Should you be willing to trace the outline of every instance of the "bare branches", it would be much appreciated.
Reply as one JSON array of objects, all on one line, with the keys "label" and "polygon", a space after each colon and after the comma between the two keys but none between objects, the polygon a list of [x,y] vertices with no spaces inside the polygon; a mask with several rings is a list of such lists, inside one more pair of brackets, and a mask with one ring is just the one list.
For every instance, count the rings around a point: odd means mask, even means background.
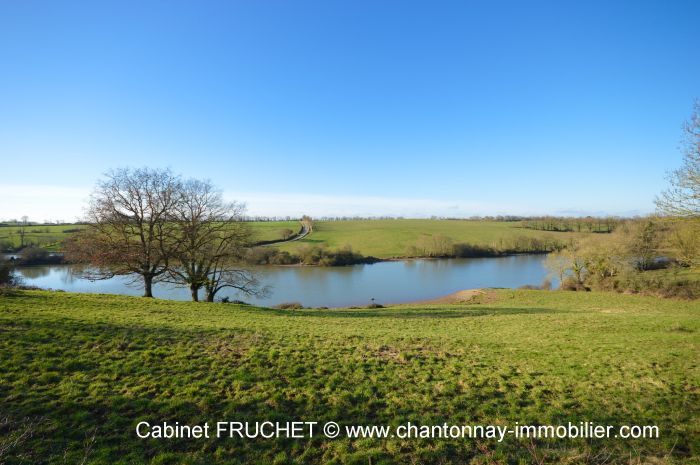
[{"label": "bare branches", "polygon": [[269,286],[263,286],[259,279],[258,275],[253,271],[248,269],[239,269],[225,265],[213,269],[205,286],[206,294],[206,301],[213,302],[216,294],[220,291],[227,288],[231,288],[244,295],[262,298],[268,296],[271,290]]},{"label": "bare branches", "polygon": [[174,259],[168,269],[167,282],[189,286],[193,300],[199,300],[199,290],[205,286],[208,300],[213,301],[215,294],[224,287],[232,287],[251,295],[259,291],[260,284],[251,272],[233,266],[239,261],[244,249],[250,242],[251,232],[241,220],[245,209],[244,205],[234,202],[225,201],[221,193],[210,182],[191,179],[182,183],[180,194],[172,212],[171,219],[175,226],[171,240],[176,245]]},{"label": "bare branches", "polygon": [[[13,421],[9,418],[5,417],[0,420],[0,427],[5,427],[11,432],[0,440],[0,463],[4,463],[7,457],[13,458],[10,454],[29,439],[36,434],[39,424],[41,420],[26,418],[20,421]],[[21,459],[18,455],[16,458]]]},{"label": "bare branches", "polygon": [[668,179],[670,187],[656,198],[657,209],[663,214],[687,218],[700,218],[700,99],[695,104],[694,113],[684,127],[683,151],[684,155],[682,166],[669,174]]},{"label": "bare branches", "polygon": [[87,214],[89,227],[66,247],[69,258],[93,264],[97,266],[90,277],[98,279],[118,275],[136,274],[142,277],[144,284],[144,296],[151,297],[153,281],[167,272],[169,260],[173,254],[171,249],[173,245],[168,239],[172,225],[169,217],[179,198],[182,182],[169,170],[156,170],[147,168],[135,169],[125,168],[108,172],[105,179],[100,181],[93,192]]},{"label": "bare branches", "polygon": [[242,220],[245,209],[243,204],[225,201],[221,192],[209,182],[194,179],[182,180],[167,170],[122,169],[109,172],[104,180],[100,181],[93,193],[87,215],[90,223],[89,227],[74,237],[66,246],[67,259],[94,265],[82,274],[91,279],[103,279],[118,275],[133,275],[143,280],[146,297],[152,297],[152,282],[161,281],[189,287],[193,300],[199,300],[199,290],[205,286],[208,300],[213,300],[217,292],[225,288],[233,288],[248,295],[260,295],[265,292],[254,273],[234,265],[241,260],[245,247],[250,245],[251,232]]}]

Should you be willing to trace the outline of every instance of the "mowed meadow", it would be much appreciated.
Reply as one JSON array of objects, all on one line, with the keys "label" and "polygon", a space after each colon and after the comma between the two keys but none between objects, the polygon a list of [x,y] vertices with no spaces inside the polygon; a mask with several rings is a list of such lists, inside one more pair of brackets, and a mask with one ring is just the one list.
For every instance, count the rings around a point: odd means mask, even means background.
[{"label": "mowed meadow", "polygon": [[312,234],[301,240],[279,246],[284,250],[295,251],[302,247],[310,245],[323,245],[333,249],[341,248],[349,245],[353,250],[367,256],[371,256],[384,259],[405,257],[409,248],[418,245],[423,237],[443,236],[455,243],[464,243],[480,246],[498,246],[499,241],[511,241],[521,238],[533,238],[564,242],[577,237],[583,237],[586,233],[544,231],[524,228],[520,221],[509,222],[503,221],[473,220],[411,219],[373,219],[364,220],[315,221]]},{"label": "mowed meadow", "polygon": [[[333,221],[314,221],[312,234],[300,240],[276,245],[282,250],[298,252],[300,248],[311,246],[322,246],[334,251],[349,246],[357,253],[382,259],[398,258],[410,256],[409,249],[427,238],[444,237],[454,243],[463,243],[479,246],[501,248],[503,242],[508,243],[521,238],[547,240],[564,244],[572,239],[591,236],[591,233],[544,231],[523,227],[524,223],[519,221],[457,220],[431,219],[378,219],[364,220],[354,219]],[[72,234],[85,227],[79,224],[47,225],[28,224],[26,228],[25,243],[60,252],[63,242]],[[282,241],[286,231],[300,232],[300,221],[246,221],[252,233],[253,242]],[[0,245],[5,249],[19,247],[21,242],[18,224],[0,225]]]},{"label": "mowed meadow", "polygon": [[[277,310],[219,303],[190,303],[115,296],[17,290],[0,298],[0,463],[165,464],[220,464],[267,463],[283,464],[606,463],[697,463],[700,444],[700,302],[606,293],[547,292],[520,290],[484,290],[464,302],[398,306],[389,308]],[[568,439],[521,441],[422,439],[228,439],[170,440],[138,439],[133,428],[141,421],[193,423],[224,421],[336,421],[342,425],[396,425],[409,421],[422,424],[561,424],[584,421],[614,425],[658,425],[659,439]]]},{"label": "mowed meadow", "polygon": [[[86,227],[81,224],[63,224],[57,225],[29,224],[24,227],[24,241],[25,245],[37,246],[52,251],[60,251],[63,243],[69,236]],[[295,233],[300,230],[300,221],[252,221],[247,223],[253,232],[252,240],[257,241],[264,241],[283,240],[283,231],[290,229]],[[7,249],[15,249],[20,247],[22,243],[20,231],[22,225],[16,224],[0,224],[0,250]]]},{"label": "mowed meadow", "polygon": [[5,250],[13,250],[21,247],[23,242],[25,246],[30,245],[40,247],[50,251],[59,251],[64,241],[72,234],[80,230],[84,226],[72,224],[46,225],[29,224],[24,227],[24,239],[22,239],[20,231],[21,226],[13,224],[0,224],[0,251]]},{"label": "mowed meadow", "polygon": [[291,230],[295,234],[299,232],[301,228],[299,221],[257,221],[253,222],[247,222],[251,229],[253,234],[252,240],[257,241],[268,241],[283,240],[285,230]]}]

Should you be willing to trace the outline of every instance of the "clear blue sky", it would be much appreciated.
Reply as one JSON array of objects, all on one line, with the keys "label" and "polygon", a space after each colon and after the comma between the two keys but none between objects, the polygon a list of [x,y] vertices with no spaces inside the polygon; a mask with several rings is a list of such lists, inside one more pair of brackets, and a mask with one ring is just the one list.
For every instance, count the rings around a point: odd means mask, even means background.
[{"label": "clear blue sky", "polygon": [[452,1],[247,1],[77,2],[1,1],[0,7],[0,219],[28,214],[33,220],[75,218],[87,193],[104,170],[121,166],[169,167],[185,175],[209,178],[232,196],[246,201],[251,214],[402,214],[411,216],[522,213],[578,214],[589,213],[635,214],[653,211],[653,197],[665,187],[664,173],[680,165],[680,129],[700,91],[700,1],[556,1],[548,2]]}]

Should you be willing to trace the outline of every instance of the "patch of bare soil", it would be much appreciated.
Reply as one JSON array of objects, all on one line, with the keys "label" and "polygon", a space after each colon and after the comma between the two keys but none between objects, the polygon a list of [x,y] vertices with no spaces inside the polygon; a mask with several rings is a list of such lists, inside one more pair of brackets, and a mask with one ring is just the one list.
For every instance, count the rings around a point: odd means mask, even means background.
[{"label": "patch of bare soil", "polygon": [[415,302],[417,304],[467,304],[488,303],[493,301],[497,298],[493,291],[486,289],[470,289],[468,290],[463,290],[444,296],[434,299]]}]

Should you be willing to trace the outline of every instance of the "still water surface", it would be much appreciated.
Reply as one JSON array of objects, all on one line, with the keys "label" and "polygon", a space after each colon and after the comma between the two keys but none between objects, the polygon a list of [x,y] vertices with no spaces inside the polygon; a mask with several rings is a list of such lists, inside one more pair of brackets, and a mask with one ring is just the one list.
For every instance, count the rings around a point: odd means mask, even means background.
[{"label": "still water surface", "polygon": [[[519,255],[496,258],[413,260],[381,262],[369,265],[357,265],[345,267],[258,267],[263,283],[271,286],[271,295],[264,299],[251,298],[224,291],[217,297],[226,295],[233,299],[240,299],[255,304],[270,306],[285,302],[299,302],[306,306],[326,306],[330,307],[364,305],[370,303],[372,298],[380,304],[409,302],[439,297],[459,290],[486,287],[504,287],[513,288],[528,284],[539,285],[547,275],[543,263],[546,255]],[[131,278],[115,277],[107,280],[91,281],[79,278],[79,269],[69,265],[21,267],[24,284],[73,292],[106,293],[132,295],[142,295],[142,286],[130,284]],[[154,297],[181,300],[190,300],[189,290],[165,284],[154,285]]]}]

